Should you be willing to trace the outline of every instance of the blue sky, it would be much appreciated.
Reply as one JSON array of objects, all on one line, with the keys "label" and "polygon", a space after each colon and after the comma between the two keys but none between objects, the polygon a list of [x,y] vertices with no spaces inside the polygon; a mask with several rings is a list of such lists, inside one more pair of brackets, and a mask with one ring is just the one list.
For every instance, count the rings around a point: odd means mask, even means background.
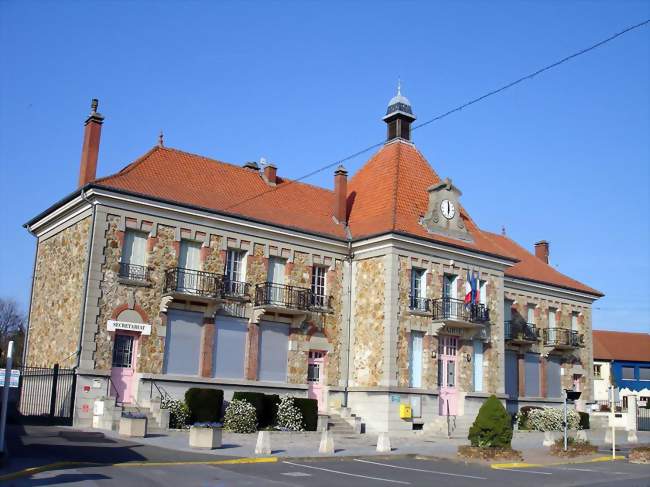
[{"label": "blue sky", "polygon": [[[276,163],[279,174],[294,178],[385,138],[381,117],[399,76],[421,122],[649,17],[650,2],[389,2],[0,2],[0,131],[1,209],[0,296],[15,297],[25,308],[28,304],[35,243],[21,224],[76,188],[83,127],[91,97],[98,97],[106,121],[103,130],[98,175],[115,172],[154,145],[160,128],[165,132],[166,145],[239,164],[264,157]],[[481,227],[497,232],[505,224],[508,235],[529,248],[540,238],[551,241],[551,262],[561,271],[607,293],[595,304],[594,327],[608,329],[650,331],[650,225],[648,220],[650,175],[650,27],[643,27],[559,68],[415,132],[414,141],[440,176],[450,176],[463,192],[463,204]],[[332,187],[332,170],[309,179],[312,183]],[[368,159],[368,154],[345,164],[352,173]]]}]

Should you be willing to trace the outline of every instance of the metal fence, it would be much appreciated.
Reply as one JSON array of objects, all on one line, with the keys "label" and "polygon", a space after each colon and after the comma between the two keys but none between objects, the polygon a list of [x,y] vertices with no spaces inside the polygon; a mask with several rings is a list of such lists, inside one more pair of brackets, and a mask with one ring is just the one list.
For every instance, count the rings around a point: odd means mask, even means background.
[{"label": "metal fence", "polygon": [[24,366],[20,367],[19,394],[17,409],[19,420],[30,420],[37,419],[46,423],[67,424],[72,424],[76,378],[74,370],[60,368],[56,363],[53,368],[34,367]]},{"label": "metal fence", "polygon": [[637,429],[641,431],[650,431],[650,408],[646,407],[637,407]]}]

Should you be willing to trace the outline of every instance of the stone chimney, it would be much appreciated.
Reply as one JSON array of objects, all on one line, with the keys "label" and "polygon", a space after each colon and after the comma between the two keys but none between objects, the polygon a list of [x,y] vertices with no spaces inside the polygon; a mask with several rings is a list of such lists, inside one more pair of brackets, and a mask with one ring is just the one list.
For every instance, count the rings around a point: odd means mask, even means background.
[{"label": "stone chimney", "polygon": [[335,189],[334,190],[335,195],[333,215],[339,223],[347,223],[347,177],[348,173],[342,165],[339,165],[334,174]]},{"label": "stone chimney", "polygon": [[102,115],[97,112],[98,104],[98,99],[93,99],[91,103],[91,112],[85,123],[84,138],[83,142],[79,176],[79,181],[78,186],[82,187],[88,183],[96,179],[96,173],[99,147],[100,143],[101,129],[104,119]]},{"label": "stone chimney", "polygon": [[535,253],[536,257],[543,261],[544,263],[549,264],[549,242],[544,240],[535,243]]},{"label": "stone chimney", "polygon": [[274,186],[277,184],[277,167],[271,163],[269,163],[264,166],[263,171],[263,178],[267,184]]}]

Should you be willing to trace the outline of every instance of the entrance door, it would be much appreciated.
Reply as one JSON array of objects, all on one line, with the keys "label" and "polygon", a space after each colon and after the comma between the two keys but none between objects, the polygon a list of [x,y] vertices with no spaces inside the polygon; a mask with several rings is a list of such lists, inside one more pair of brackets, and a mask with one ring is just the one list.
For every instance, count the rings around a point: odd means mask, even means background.
[{"label": "entrance door", "polygon": [[323,413],[326,409],[326,402],[324,396],[323,386],[325,358],[326,352],[322,351],[310,351],[308,361],[308,398],[318,400],[318,411]]},{"label": "entrance door", "polygon": [[133,384],[136,361],[137,345],[137,336],[135,333],[123,332],[116,332],[115,337],[113,352],[111,375],[111,379],[113,386],[111,389],[111,395],[117,396],[117,402],[126,403],[131,403],[133,400]]},{"label": "entrance door", "polygon": [[440,336],[438,348],[438,374],[439,396],[439,414],[444,416],[449,415],[457,415],[457,405],[458,407],[456,379],[457,363],[458,337],[452,336]]}]

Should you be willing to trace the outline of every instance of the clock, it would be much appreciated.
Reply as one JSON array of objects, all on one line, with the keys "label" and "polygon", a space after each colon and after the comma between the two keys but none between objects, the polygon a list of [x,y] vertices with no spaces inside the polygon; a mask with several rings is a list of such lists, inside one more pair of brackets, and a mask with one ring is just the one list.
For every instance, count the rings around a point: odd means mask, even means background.
[{"label": "clock", "polygon": [[454,217],[455,213],[455,205],[450,200],[446,199],[441,202],[441,203],[440,207],[442,215],[446,218],[450,220]]}]

